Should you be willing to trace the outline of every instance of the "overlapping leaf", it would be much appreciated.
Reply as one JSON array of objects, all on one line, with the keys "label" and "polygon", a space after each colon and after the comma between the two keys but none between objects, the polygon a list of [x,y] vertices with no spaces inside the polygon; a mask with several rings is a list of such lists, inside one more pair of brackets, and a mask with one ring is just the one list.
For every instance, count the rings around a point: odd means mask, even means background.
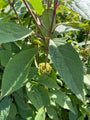
[{"label": "overlapping leaf", "polygon": [[10,99],[7,97],[5,97],[0,103],[0,120],[6,120],[8,116],[10,108]]},{"label": "overlapping leaf", "polygon": [[55,80],[54,80],[46,75],[43,75],[39,77],[37,81],[38,82],[43,85],[49,88],[59,88],[59,87]]},{"label": "overlapping leaf", "polygon": [[21,52],[13,57],[8,63],[6,67],[3,75],[2,84],[2,97],[7,95],[13,92],[21,87],[23,83],[26,79],[29,73],[30,67],[31,64],[33,59],[37,52],[37,49],[32,48],[34,49],[29,49]]},{"label": "overlapping leaf", "polygon": [[39,109],[37,115],[36,114],[35,120],[45,120],[45,111],[43,107]]},{"label": "overlapping leaf", "polygon": [[32,103],[36,108],[38,111],[42,106],[46,106],[50,104],[48,93],[44,88],[38,85],[39,86],[33,86],[30,91],[27,91],[28,95],[28,96],[30,99]]},{"label": "overlapping leaf", "polygon": [[72,110],[70,111],[74,112],[74,109],[71,102],[70,98],[66,95],[65,96],[65,92],[64,94],[61,90],[54,90],[56,91],[51,91],[50,93],[50,97],[56,101],[56,103],[57,103],[62,107],[65,109]]},{"label": "overlapping leaf", "polygon": [[78,98],[82,100],[84,99],[83,90],[83,69],[81,61],[78,54],[73,47],[69,44],[67,44],[59,46],[57,45],[51,40],[50,43],[50,48],[49,46],[50,51],[50,55],[53,63],[56,69],[62,78],[63,80],[68,86],[77,96]]},{"label": "overlapping leaf", "polygon": [[90,74],[88,74],[84,76],[84,82],[86,85],[88,90],[89,88],[90,90]]},{"label": "overlapping leaf", "polygon": [[69,5],[71,9],[80,14],[88,20],[90,21],[90,0],[73,0]]},{"label": "overlapping leaf", "polygon": [[4,43],[11,42],[24,39],[25,38],[31,34],[31,30],[28,29],[23,26],[15,24],[16,23],[0,23],[0,43]]}]

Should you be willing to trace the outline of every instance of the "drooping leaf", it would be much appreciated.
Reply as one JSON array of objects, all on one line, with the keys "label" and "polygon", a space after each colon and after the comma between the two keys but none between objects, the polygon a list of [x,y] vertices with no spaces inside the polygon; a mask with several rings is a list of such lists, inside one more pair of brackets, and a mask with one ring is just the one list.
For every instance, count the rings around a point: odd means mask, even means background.
[{"label": "drooping leaf", "polygon": [[46,106],[49,105],[50,101],[49,102],[49,97],[47,91],[48,90],[46,90],[42,87],[38,85],[34,86],[33,86],[30,91],[27,91],[29,99],[30,99],[32,103],[36,108],[38,111],[42,106]]},{"label": "drooping leaf", "polygon": [[65,109],[72,110],[70,111],[74,112],[74,108],[73,107],[70,99],[65,93],[60,90],[54,90],[56,91],[51,91],[50,93],[50,97],[56,101],[56,103],[57,103],[62,107]]},{"label": "drooping leaf", "polygon": [[31,4],[37,13],[37,14],[41,15],[44,10],[42,4],[41,0],[29,0]]},{"label": "drooping leaf", "polygon": [[6,66],[3,76],[2,83],[2,96],[5,96],[11,93],[20,88],[27,77],[29,72],[30,66],[35,55],[36,55],[37,51],[37,49],[36,49],[32,48],[34,49],[29,49],[21,52],[13,57],[8,63]]},{"label": "drooping leaf", "polygon": [[90,0],[75,0],[71,1],[69,5],[71,9],[80,14],[88,20],[90,21]]},{"label": "drooping leaf", "polygon": [[23,39],[24,38],[25,38],[31,34],[31,30],[28,29],[20,25],[18,25],[14,23],[8,23],[10,22],[6,23],[0,23],[0,43],[4,43],[11,42]]},{"label": "drooping leaf", "polygon": [[63,80],[68,86],[77,96],[78,98],[82,100],[84,99],[83,90],[83,69],[81,61],[78,54],[75,50],[70,44],[64,44],[66,45],[57,46],[51,39],[50,44],[50,48],[49,46],[50,51],[50,55],[53,63],[56,69],[62,78]]},{"label": "drooping leaf", "polygon": [[45,109],[47,109],[47,113],[50,118],[54,120],[58,120],[58,116],[56,110],[53,108],[55,107],[49,106]]},{"label": "drooping leaf", "polygon": [[39,109],[37,114],[35,118],[35,120],[45,120],[45,109],[43,107]]},{"label": "drooping leaf", "polygon": [[0,103],[0,120],[6,120],[8,116],[10,108],[10,99],[7,97],[5,97]]},{"label": "drooping leaf", "polygon": [[59,87],[55,80],[54,80],[46,75],[42,75],[38,78],[37,82],[38,82],[43,85],[49,88],[59,88]]}]

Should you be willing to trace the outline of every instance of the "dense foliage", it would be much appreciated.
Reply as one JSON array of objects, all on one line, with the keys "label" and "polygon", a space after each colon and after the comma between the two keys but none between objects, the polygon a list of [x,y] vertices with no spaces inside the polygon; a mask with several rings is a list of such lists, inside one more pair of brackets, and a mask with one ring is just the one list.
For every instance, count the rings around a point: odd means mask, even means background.
[{"label": "dense foliage", "polygon": [[90,120],[90,0],[0,0],[0,120]]}]

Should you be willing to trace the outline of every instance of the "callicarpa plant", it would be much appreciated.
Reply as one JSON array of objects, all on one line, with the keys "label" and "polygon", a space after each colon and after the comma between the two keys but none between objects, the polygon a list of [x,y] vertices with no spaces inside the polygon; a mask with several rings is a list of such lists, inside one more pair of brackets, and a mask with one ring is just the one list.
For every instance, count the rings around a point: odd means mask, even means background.
[{"label": "callicarpa plant", "polygon": [[90,0],[0,0],[0,120],[90,120]]}]

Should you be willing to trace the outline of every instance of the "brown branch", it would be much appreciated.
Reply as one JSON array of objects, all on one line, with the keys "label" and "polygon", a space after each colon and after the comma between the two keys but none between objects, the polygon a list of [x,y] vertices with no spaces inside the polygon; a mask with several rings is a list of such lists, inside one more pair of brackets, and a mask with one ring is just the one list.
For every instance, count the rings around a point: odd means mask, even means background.
[{"label": "brown branch", "polygon": [[42,39],[44,38],[35,32],[33,32],[36,36]]},{"label": "brown branch", "polygon": [[38,18],[40,22],[40,23],[44,29],[45,28],[47,31],[48,33],[49,31],[43,23],[39,16],[36,14],[36,15]]},{"label": "brown branch", "polygon": [[[49,51],[49,47],[48,47],[46,56],[45,63],[45,68],[48,60]],[[49,40],[48,39],[48,41],[49,41]]]},{"label": "brown branch", "polygon": [[49,37],[51,37],[53,26],[56,14],[56,10],[58,2],[58,0],[54,0],[54,8],[52,20],[51,24],[50,29]]},{"label": "brown branch", "polygon": [[18,20],[20,24],[22,24],[20,19],[16,11],[14,6],[15,0],[12,1],[14,2],[12,2],[9,0],[8,1],[8,2],[14,11],[14,13],[15,13]]},{"label": "brown branch", "polygon": [[23,1],[25,4],[29,12],[32,16],[40,32],[44,40],[45,40],[45,38],[38,24],[37,20],[32,11],[26,0],[23,0]]},{"label": "brown branch", "polygon": [[43,1],[44,5],[46,3],[45,0]]}]

